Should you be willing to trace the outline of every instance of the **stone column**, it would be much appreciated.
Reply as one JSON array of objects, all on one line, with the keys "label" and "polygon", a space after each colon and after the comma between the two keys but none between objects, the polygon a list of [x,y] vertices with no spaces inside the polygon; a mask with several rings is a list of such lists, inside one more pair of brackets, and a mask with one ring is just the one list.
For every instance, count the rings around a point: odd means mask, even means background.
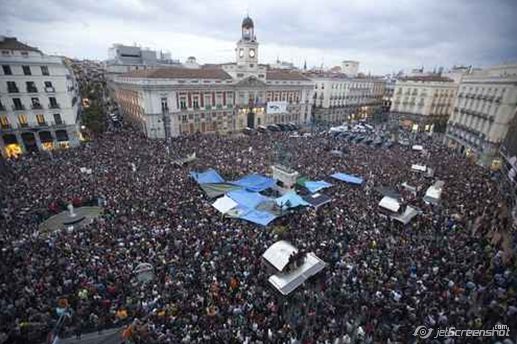
[{"label": "stone column", "polygon": [[34,132],[33,134],[35,138],[35,141],[39,151],[43,150],[42,149],[42,144],[39,136],[39,132]]},{"label": "stone column", "polygon": [[2,136],[0,134],[0,153],[4,158],[8,158],[7,157],[5,150],[5,144]]},{"label": "stone column", "polygon": [[22,138],[21,135],[21,133],[17,131],[16,133],[15,131],[15,135],[19,145],[20,145],[22,152],[22,153],[26,153],[26,149]]}]

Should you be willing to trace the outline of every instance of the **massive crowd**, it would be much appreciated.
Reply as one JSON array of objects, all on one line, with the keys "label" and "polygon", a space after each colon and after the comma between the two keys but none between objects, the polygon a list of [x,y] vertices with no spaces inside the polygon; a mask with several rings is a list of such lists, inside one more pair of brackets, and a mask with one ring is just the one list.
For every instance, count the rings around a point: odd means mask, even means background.
[{"label": "massive crowd", "polygon": [[[412,335],[419,325],[432,328],[489,329],[498,323],[510,326],[513,336],[504,343],[516,343],[517,317],[515,261],[500,243],[513,239],[504,231],[509,227],[496,186],[487,171],[435,143],[420,138],[429,155],[396,145],[389,149],[349,143],[325,134],[295,138],[283,133],[234,136],[198,135],[174,139],[166,150],[163,142],[149,140],[128,129],[121,129],[71,150],[39,155],[25,155],[18,160],[1,163],[0,270],[0,340],[10,343],[34,343],[39,335],[46,334],[57,320],[56,307],[68,305],[72,314],[63,327],[64,335],[133,324],[126,332],[134,343],[407,343],[418,340]],[[221,217],[188,174],[192,170],[217,169],[228,181],[251,172],[270,173],[274,144],[280,142],[291,152],[293,168],[311,179],[326,179],[335,185],[323,192],[332,197],[332,202],[316,210],[308,208],[278,219],[266,228],[235,219]],[[328,264],[325,270],[285,298],[267,283],[268,272],[260,258],[263,252],[281,237],[307,252],[313,252]],[[103,217],[79,230],[63,230],[47,235],[38,232],[39,223],[71,202],[78,205],[95,203],[99,198],[105,201]],[[403,202],[419,207],[423,212],[405,227],[378,214],[379,186],[394,187],[403,196]],[[422,192],[437,179],[445,181],[442,204],[434,206],[422,202]],[[359,187],[328,179],[334,171],[361,175],[367,182]],[[155,277],[149,284],[140,283],[132,271],[141,262],[153,264]],[[420,163],[435,169],[435,178],[411,171],[411,163]],[[196,151],[197,160],[180,168],[170,161]],[[405,182],[421,189],[417,196],[407,192],[399,185]],[[341,158],[329,152],[335,149],[347,151]],[[487,338],[468,338],[468,343],[484,342]],[[287,229],[280,235],[274,229],[277,225]],[[81,167],[92,169],[92,174],[80,173]]]}]

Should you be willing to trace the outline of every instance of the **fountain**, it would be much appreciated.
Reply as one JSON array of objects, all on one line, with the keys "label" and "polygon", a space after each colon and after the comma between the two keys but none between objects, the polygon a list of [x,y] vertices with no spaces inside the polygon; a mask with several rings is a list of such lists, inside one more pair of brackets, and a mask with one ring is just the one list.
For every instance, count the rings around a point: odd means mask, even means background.
[{"label": "fountain", "polygon": [[40,224],[39,228],[42,233],[49,233],[58,230],[65,229],[72,230],[80,228],[92,222],[93,220],[101,215],[102,211],[102,207],[95,207],[85,206],[76,208],[71,204],[67,204],[67,210],[63,211],[47,219]]}]

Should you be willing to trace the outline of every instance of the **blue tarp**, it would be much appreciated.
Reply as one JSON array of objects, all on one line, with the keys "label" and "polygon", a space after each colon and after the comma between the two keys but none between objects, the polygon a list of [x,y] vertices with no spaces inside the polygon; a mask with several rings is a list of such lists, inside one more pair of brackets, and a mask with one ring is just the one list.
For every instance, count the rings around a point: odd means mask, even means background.
[{"label": "blue tarp", "polygon": [[262,191],[271,187],[275,184],[275,180],[261,175],[256,174],[252,174],[244,177],[238,180],[231,182],[232,184],[241,186],[245,188],[249,191],[258,192]]},{"label": "blue tarp", "polygon": [[190,172],[190,175],[195,179],[198,184],[217,183],[224,183],[224,179],[220,176],[218,172],[212,169],[210,169],[204,172]]},{"label": "blue tarp", "polygon": [[352,184],[356,184],[358,185],[362,184],[364,180],[360,177],[355,176],[346,174],[344,173],[335,173],[330,176],[332,177],[339,180]]},{"label": "blue tarp", "polygon": [[276,218],[276,216],[270,213],[265,211],[252,210],[240,216],[239,217],[239,218],[258,224],[265,226],[266,226],[272,221]]},{"label": "blue tarp", "polygon": [[252,192],[244,190],[235,190],[227,193],[228,198],[229,197],[241,206],[248,209],[253,209],[261,203],[270,199],[256,192]]},{"label": "blue tarp", "polygon": [[293,208],[299,206],[306,206],[310,204],[306,202],[306,201],[302,199],[302,197],[298,195],[294,192],[289,192],[280,197],[275,199],[276,204],[281,207],[284,208]]},{"label": "blue tarp", "polygon": [[326,188],[331,186],[333,185],[322,180],[319,181],[305,181],[304,186],[312,193],[314,193],[324,188]]}]

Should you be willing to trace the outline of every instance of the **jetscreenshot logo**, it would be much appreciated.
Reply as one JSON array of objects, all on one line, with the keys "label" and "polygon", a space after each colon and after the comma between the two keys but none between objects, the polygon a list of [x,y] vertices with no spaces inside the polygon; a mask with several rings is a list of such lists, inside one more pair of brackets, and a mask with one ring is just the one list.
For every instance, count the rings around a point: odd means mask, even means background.
[{"label": "jetscreenshot logo", "polygon": [[419,337],[423,339],[427,339],[432,337],[433,339],[443,337],[493,337],[497,336],[502,337],[510,337],[510,330],[508,326],[503,324],[497,324],[491,329],[474,330],[468,329],[457,329],[454,327],[447,327],[444,329],[440,329],[428,328],[425,326],[419,326],[414,330],[413,336]]}]

